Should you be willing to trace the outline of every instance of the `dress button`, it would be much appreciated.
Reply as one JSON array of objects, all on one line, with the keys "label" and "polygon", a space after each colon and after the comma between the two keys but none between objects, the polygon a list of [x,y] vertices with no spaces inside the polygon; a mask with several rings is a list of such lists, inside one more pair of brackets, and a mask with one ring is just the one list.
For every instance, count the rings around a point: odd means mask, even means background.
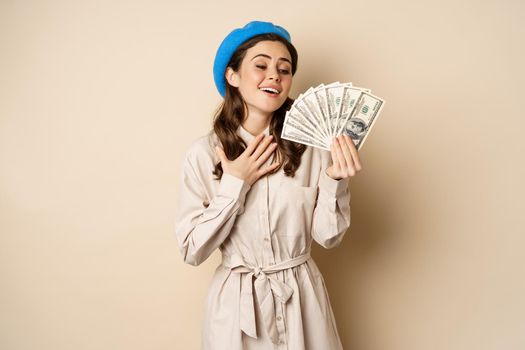
[{"label": "dress button", "polygon": [[268,242],[270,240],[268,239],[270,238],[266,237],[265,236],[264,241]]},{"label": "dress button", "polygon": [[282,319],[282,317],[281,316],[277,316],[276,320],[277,319],[279,321],[283,320]]},{"label": "dress button", "polygon": [[282,339],[281,341],[280,339],[279,344],[281,344],[281,345],[285,343]]}]

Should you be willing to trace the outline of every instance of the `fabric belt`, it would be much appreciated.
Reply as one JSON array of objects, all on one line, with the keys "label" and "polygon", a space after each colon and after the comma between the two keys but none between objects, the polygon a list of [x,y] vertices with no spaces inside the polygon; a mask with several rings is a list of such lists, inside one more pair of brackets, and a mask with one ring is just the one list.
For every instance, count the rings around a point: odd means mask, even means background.
[{"label": "fabric belt", "polygon": [[274,298],[277,298],[281,303],[285,304],[289,299],[293,293],[293,289],[283,282],[271,275],[283,270],[289,269],[300,265],[306,262],[311,257],[309,252],[295,258],[265,267],[252,266],[243,261],[242,257],[238,255],[223,255],[222,260],[222,265],[229,269],[234,273],[245,274],[245,276],[241,276],[241,290],[239,311],[240,327],[243,332],[249,336],[257,339],[256,323],[255,316],[255,308],[253,296],[253,289],[255,288],[256,296],[259,304],[264,325],[271,338],[273,343],[277,344],[279,340],[275,316],[275,309]]}]

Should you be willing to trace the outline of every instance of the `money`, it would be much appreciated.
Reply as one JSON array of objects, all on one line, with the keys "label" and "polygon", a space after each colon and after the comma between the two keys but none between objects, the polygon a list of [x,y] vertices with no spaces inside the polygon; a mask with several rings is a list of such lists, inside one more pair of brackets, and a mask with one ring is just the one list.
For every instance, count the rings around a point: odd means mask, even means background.
[{"label": "money", "polygon": [[364,143],[377,120],[385,102],[382,98],[372,94],[370,89],[353,86],[352,82],[342,83],[337,82],[310,88],[299,96],[286,113],[282,131],[281,138],[330,151],[330,146],[334,138],[344,133],[350,136],[358,150],[362,148]]}]

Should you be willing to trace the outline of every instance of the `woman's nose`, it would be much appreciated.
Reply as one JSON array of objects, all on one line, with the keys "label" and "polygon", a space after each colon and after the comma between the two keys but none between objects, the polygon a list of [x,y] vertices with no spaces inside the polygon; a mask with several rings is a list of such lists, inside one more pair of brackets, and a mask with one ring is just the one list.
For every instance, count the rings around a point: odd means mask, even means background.
[{"label": "woman's nose", "polygon": [[275,81],[280,81],[280,76],[277,69],[271,69],[273,70],[269,70],[269,78],[272,79],[277,80]]}]

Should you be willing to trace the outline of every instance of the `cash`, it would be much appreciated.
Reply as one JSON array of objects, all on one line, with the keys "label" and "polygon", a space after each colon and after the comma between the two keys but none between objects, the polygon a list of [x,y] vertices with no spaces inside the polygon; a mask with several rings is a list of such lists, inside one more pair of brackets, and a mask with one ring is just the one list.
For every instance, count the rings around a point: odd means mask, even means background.
[{"label": "cash", "polygon": [[342,83],[338,81],[327,85],[321,84],[316,87],[312,87],[298,96],[291,107],[286,113],[281,134],[281,138],[330,151],[333,138],[345,133],[350,136],[357,150],[362,148],[386,101],[372,94],[370,89],[353,86],[352,82]]}]

